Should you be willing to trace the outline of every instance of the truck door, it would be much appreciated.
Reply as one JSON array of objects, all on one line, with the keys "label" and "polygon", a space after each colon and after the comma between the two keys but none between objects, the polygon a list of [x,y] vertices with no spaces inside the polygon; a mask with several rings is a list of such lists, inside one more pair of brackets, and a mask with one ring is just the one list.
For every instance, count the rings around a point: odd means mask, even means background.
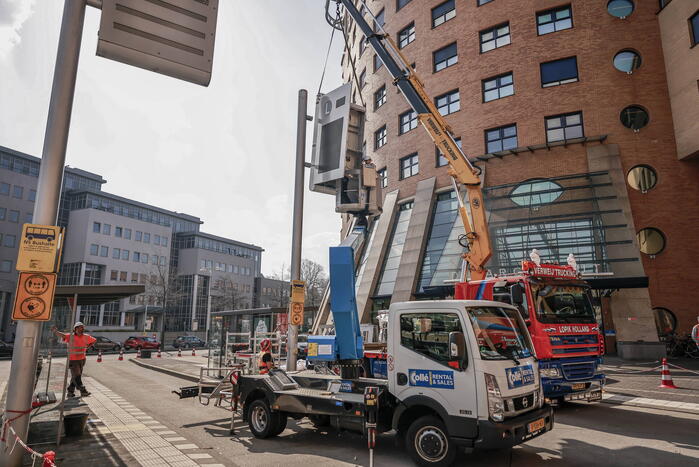
[{"label": "truck door", "polygon": [[[468,344],[468,333],[464,333],[465,328],[460,315],[456,310],[405,310],[397,319],[400,332],[393,334],[393,354],[389,358],[389,388],[398,399],[406,403],[425,397],[435,400],[451,416],[477,418],[477,405],[475,379],[472,356],[468,356],[468,364],[465,369],[459,369],[458,363],[450,360],[449,345],[449,333],[462,331],[467,341],[466,349],[471,348]],[[474,422],[473,429],[477,429]]]}]

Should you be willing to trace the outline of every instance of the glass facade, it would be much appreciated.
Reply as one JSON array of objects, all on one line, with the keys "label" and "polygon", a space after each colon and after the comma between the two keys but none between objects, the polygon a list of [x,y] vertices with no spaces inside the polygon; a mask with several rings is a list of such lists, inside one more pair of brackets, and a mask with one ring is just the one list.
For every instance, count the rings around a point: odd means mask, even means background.
[{"label": "glass facade", "polygon": [[400,205],[395,221],[388,250],[386,251],[380,279],[375,292],[375,296],[388,296],[392,295],[394,289],[403,249],[412,212],[413,204],[411,201]]},{"label": "glass facade", "polygon": [[415,293],[420,294],[429,293],[429,287],[449,285],[444,281],[458,279],[461,268],[463,248],[458,242],[459,235],[463,233],[463,225],[458,214],[458,202],[454,191],[438,194],[433,209],[432,223],[426,244],[422,265]]},{"label": "glass facade", "polygon": [[486,188],[484,201],[490,217],[490,229],[493,252],[488,268],[491,272],[502,274],[520,270],[522,260],[528,260],[532,248],[538,250],[543,262],[567,264],[567,257],[571,252],[575,255],[579,269],[585,272],[622,272],[624,263],[638,262],[638,256],[631,253],[632,240],[631,233],[608,172],[596,172],[548,179],[538,179]]}]

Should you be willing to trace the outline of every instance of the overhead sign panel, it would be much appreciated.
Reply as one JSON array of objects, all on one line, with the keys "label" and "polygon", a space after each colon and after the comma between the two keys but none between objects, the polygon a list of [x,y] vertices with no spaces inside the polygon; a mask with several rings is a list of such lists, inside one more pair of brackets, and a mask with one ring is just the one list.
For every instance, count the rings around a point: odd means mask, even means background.
[{"label": "overhead sign panel", "polygon": [[60,254],[63,235],[63,229],[57,226],[48,225],[24,224],[23,226],[16,267],[17,271],[38,272],[56,272],[60,258]]},{"label": "overhead sign panel", "polygon": [[33,273],[23,272],[20,273],[15,296],[15,304],[12,317],[13,320],[25,320],[46,321],[50,321],[56,282],[56,273]]},{"label": "overhead sign panel", "polygon": [[211,77],[218,7],[218,0],[103,0],[97,51],[97,55],[208,87]]}]

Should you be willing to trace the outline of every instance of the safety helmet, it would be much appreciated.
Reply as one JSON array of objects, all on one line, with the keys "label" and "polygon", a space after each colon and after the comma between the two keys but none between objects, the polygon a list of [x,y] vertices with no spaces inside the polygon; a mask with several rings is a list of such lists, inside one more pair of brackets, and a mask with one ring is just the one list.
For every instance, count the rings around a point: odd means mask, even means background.
[{"label": "safety helmet", "polygon": [[262,351],[268,351],[271,349],[272,345],[270,339],[263,339],[260,343],[260,347]]},{"label": "safety helmet", "polygon": [[73,328],[74,330],[79,327],[84,327],[84,323],[83,323],[79,321],[75,323]]}]

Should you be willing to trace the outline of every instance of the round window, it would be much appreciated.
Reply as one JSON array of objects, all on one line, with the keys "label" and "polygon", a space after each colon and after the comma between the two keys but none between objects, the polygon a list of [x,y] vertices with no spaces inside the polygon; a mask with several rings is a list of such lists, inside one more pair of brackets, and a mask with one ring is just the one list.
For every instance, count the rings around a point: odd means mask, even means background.
[{"label": "round window", "polygon": [[623,72],[630,74],[636,69],[640,68],[642,62],[641,57],[637,52],[630,50],[622,50],[615,55],[613,62],[616,69]]},{"label": "round window", "polygon": [[644,193],[653,188],[657,182],[657,174],[652,167],[645,165],[637,165],[630,170],[627,175],[627,182],[631,187]]},{"label": "round window", "polygon": [[647,125],[649,121],[649,116],[646,110],[639,106],[629,106],[622,110],[620,117],[621,123],[626,127],[635,131],[639,130]]},{"label": "round window", "polygon": [[609,0],[607,7],[609,14],[618,18],[623,19],[630,15],[634,9],[634,3],[630,0]]},{"label": "round window", "polygon": [[655,256],[664,250],[666,243],[664,234],[659,230],[655,228],[644,228],[637,233],[637,239],[639,246],[641,252],[650,256]]},{"label": "round window", "polygon": [[526,207],[552,203],[561,196],[564,190],[559,184],[548,180],[539,179],[537,180],[531,180],[523,183],[514,188],[510,193],[510,197],[515,204]]},{"label": "round window", "polygon": [[672,334],[675,332],[677,324],[677,319],[673,312],[665,308],[658,307],[653,309],[654,313],[655,320],[656,326],[659,336],[667,336]]}]

